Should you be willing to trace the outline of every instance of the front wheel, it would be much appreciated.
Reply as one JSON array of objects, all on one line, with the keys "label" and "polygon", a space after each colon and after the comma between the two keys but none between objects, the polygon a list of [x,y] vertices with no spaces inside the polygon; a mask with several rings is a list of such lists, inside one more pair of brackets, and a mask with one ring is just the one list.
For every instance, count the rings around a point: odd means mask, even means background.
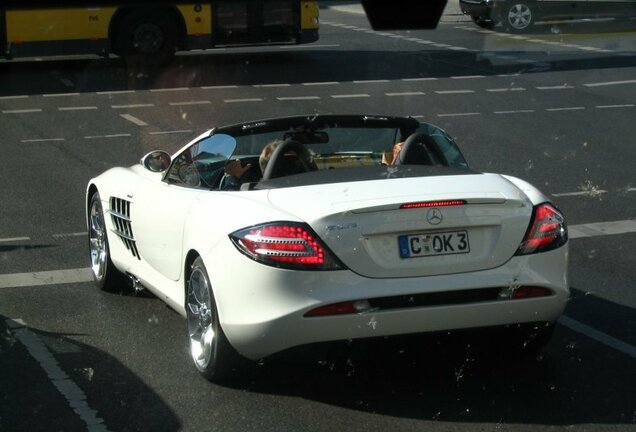
[{"label": "front wheel", "polygon": [[187,326],[191,357],[198,371],[208,380],[214,382],[227,382],[236,375],[244,361],[229,343],[220,325],[218,313],[209,278],[202,259],[198,257],[192,265],[190,276],[187,283],[186,304]]},{"label": "front wheel", "polygon": [[534,23],[535,19],[535,12],[533,7],[530,3],[523,1],[513,1],[507,5],[501,17],[502,23],[507,32],[519,33],[527,31]]},{"label": "front wheel", "polygon": [[174,56],[178,41],[178,28],[173,18],[166,12],[149,10],[135,10],[124,17],[118,26],[115,37],[115,45],[117,53],[128,61],[132,58],[142,65],[159,66],[168,63]]},{"label": "front wheel", "polygon": [[112,292],[126,289],[127,285],[124,275],[115,267],[111,260],[108,239],[103,210],[99,193],[95,192],[91,197],[88,207],[89,239],[89,248],[90,268],[95,283],[97,287],[105,291]]}]

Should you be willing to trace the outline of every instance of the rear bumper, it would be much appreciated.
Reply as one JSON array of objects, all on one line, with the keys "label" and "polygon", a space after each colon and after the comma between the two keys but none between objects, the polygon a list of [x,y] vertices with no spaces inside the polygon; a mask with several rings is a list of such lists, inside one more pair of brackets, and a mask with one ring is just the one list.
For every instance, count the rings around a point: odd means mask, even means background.
[{"label": "rear bumper", "polygon": [[[488,327],[535,322],[555,322],[561,314],[569,297],[567,270],[567,245],[553,251],[514,258],[502,266],[491,270],[450,275],[410,278],[374,279],[362,277],[348,270],[318,272],[281,270],[259,264],[240,254],[228,241],[228,246],[220,246],[225,260],[206,259],[223,329],[232,345],[244,356],[251,359],[259,359],[290,348],[311,343],[407,334]],[[356,314],[309,318],[304,316],[306,312],[320,306],[339,302],[428,293],[453,292],[478,288],[508,287],[518,285],[531,285],[549,288],[553,294],[549,296],[520,300],[506,300],[494,299],[457,304],[439,304],[432,306],[399,307]],[[241,268],[240,274],[229,274],[227,268]]]}]

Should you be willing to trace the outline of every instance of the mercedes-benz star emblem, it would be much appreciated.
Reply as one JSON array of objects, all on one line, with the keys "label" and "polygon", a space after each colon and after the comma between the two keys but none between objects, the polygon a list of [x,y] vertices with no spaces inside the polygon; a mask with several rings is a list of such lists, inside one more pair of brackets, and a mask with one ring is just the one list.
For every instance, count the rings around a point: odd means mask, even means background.
[{"label": "mercedes-benz star emblem", "polygon": [[436,208],[433,208],[428,211],[427,216],[427,220],[430,224],[434,225],[438,225],[442,222],[443,218],[442,214],[440,210]]}]

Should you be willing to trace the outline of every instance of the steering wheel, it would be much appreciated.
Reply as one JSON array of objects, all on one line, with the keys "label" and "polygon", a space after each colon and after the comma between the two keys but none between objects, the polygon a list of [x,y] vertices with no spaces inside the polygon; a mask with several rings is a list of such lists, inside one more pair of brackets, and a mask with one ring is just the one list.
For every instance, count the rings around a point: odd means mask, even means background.
[{"label": "steering wheel", "polygon": [[300,143],[294,140],[288,139],[278,146],[273,152],[263,173],[262,180],[267,180],[283,176],[285,174],[284,170],[285,166],[285,155],[289,152],[294,152],[297,156],[302,165],[303,169],[307,172],[317,170],[316,166],[311,161],[311,153]]},{"label": "steering wheel", "polygon": [[433,163],[425,145],[432,139],[427,133],[417,132],[419,133],[414,133],[409,136],[404,143],[396,161],[396,165],[433,165]]}]

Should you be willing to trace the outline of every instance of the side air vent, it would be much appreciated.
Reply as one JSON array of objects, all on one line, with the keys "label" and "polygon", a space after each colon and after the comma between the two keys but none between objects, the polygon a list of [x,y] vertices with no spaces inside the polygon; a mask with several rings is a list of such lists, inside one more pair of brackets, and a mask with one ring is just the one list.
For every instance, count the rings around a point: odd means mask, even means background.
[{"label": "side air vent", "polygon": [[138,252],[132,229],[130,216],[131,212],[131,202],[126,200],[114,197],[110,197],[110,208],[109,213],[115,228],[111,231],[118,236],[132,255],[138,259],[141,259]]}]

